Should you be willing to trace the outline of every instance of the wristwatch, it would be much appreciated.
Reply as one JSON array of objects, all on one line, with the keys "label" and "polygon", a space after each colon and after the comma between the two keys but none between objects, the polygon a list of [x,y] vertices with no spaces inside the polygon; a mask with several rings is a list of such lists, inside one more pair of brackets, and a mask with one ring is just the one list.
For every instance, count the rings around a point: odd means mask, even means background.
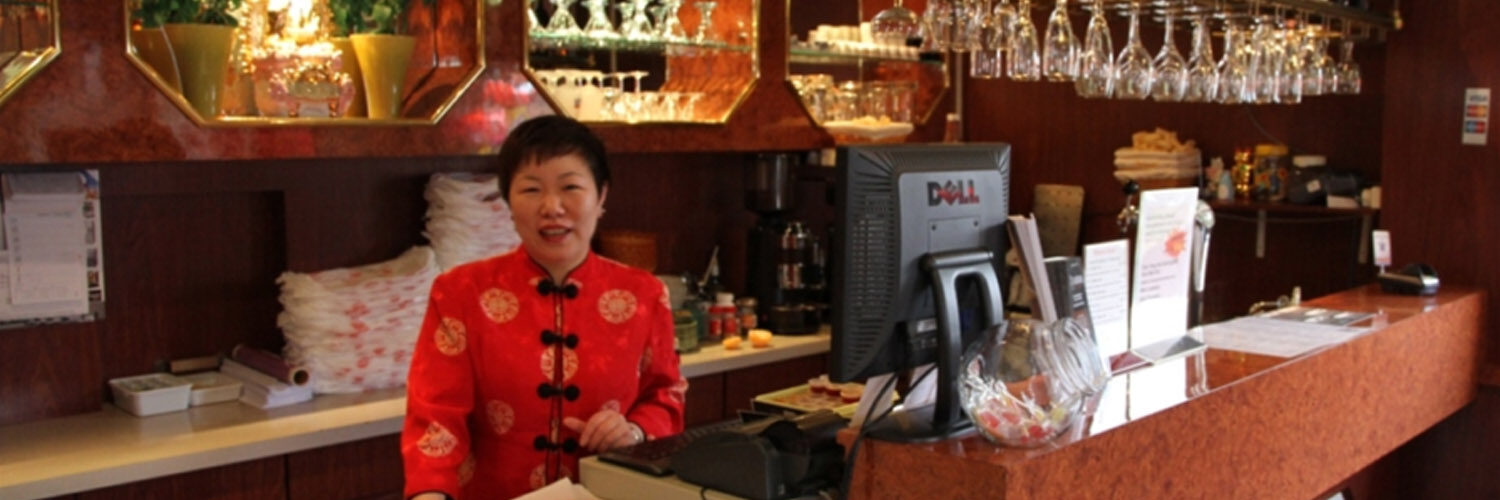
[{"label": "wristwatch", "polygon": [[633,444],[639,444],[645,441],[646,437],[640,426],[631,422],[626,422],[630,427],[631,437],[633,441]]}]

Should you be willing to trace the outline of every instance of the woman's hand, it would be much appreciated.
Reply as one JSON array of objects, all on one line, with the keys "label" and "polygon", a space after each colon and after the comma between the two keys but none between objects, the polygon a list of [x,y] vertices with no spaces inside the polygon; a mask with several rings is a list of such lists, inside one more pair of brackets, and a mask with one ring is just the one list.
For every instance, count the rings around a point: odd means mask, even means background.
[{"label": "woman's hand", "polygon": [[592,415],[587,421],[572,417],[564,417],[563,424],[568,428],[580,434],[579,446],[596,452],[636,444],[644,440],[644,435],[638,426],[626,420],[622,414],[613,410],[602,410]]}]

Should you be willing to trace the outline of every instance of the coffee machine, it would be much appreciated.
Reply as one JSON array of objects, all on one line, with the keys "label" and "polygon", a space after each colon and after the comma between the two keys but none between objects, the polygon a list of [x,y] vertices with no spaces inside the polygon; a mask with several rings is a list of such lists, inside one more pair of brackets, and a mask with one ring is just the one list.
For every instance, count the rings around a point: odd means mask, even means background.
[{"label": "coffee machine", "polygon": [[795,207],[795,172],[798,157],[790,154],[760,154],[746,174],[746,208],[758,214],[757,223],[750,229],[747,239],[748,248],[747,283],[750,294],[756,299],[759,324],[779,334],[804,334],[816,332],[820,326],[821,310],[818,299],[823,293],[822,249],[817,237],[800,222],[790,218],[790,213]]}]

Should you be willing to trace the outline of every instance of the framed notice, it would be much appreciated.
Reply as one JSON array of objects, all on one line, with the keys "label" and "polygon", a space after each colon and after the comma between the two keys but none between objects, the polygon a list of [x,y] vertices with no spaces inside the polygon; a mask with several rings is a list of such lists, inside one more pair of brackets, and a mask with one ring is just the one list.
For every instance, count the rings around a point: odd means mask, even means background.
[{"label": "framed notice", "polygon": [[105,288],[99,176],[97,169],[76,171],[8,172],[0,176],[0,187],[3,191],[0,212],[4,237],[0,239],[0,327],[18,327],[42,323],[95,320],[104,317]]}]

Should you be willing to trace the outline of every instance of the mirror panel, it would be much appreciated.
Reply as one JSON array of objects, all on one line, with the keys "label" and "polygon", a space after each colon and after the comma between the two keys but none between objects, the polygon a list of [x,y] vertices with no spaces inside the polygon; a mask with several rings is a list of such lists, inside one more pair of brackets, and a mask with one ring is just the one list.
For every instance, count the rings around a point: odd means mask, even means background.
[{"label": "mirror panel", "polygon": [[0,0],[0,105],[56,57],[60,51],[59,23],[56,0]]},{"label": "mirror panel", "polygon": [[529,0],[527,69],[549,101],[561,113],[585,122],[624,123],[692,123],[723,124],[743,101],[759,76],[757,46],[759,0]]},{"label": "mirror panel", "polygon": [[208,126],[423,125],[436,123],[484,71],[483,0],[408,0],[406,11],[391,17],[350,11],[368,3],[346,0],[243,0],[239,6],[219,12],[200,10],[197,15],[171,12],[162,0],[126,0],[126,57],[194,122]]}]

